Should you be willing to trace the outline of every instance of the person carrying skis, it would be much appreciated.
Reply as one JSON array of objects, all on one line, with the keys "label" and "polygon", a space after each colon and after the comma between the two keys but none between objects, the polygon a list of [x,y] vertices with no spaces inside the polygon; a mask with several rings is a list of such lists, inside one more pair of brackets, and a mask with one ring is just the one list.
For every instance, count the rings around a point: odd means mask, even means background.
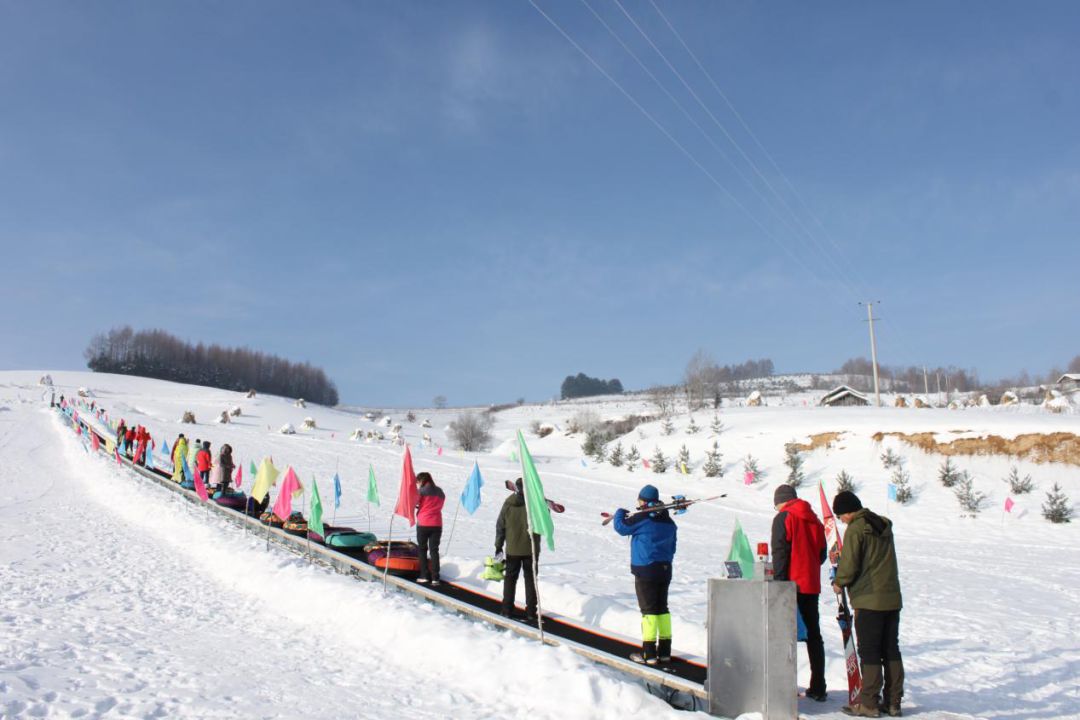
[{"label": "person carrying skis", "polygon": [[774,492],[774,506],[777,512],[772,525],[771,541],[774,580],[794,582],[796,586],[798,611],[807,630],[806,644],[810,667],[810,682],[805,693],[807,697],[819,702],[825,701],[827,697],[824,673],[825,665],[824,644],[820,630],[819,609],[819,598],[821,587],[821,566],[826,557],[826,544],[824,526],[807,502],[797,498],[795,488],[782,483]]},{"label": "person carrying skis", "polygon": [[435,483],[430,473],[422,472],[417,474],[416,479],[419,495],[417,507],[417,543],[419,550],[419,572],[418,583],[430,583],[434,587],[440,586],[440,547],[442,531],[442,509],[445,502],[445,493]]},{"label": "person carrying skis", "polygon": [[[528,515],[524,494],[522,477],[515,480],[515,492],[505,500],[498,517],[496,525],[495,560],[504,560],[503,596],[501,610],[501,616],[511,618],[514,607],[518,577],[524,571],[526,604],[525,623],[537,623],[537,609],[538,605],[533,561],[540,556],[540,536],[533,532],[530,539]],[[503,553],[504,545],[506,550],[504,559]]]},{"label": "person carrying skis", "polygon": [[188,447],[187,440],[184,434],[180,433],[177,438],[173,447],[172,458],[174,466],[174,472],[172,478],[174,482],[180,483],[184,480],[183,461],[188,453]]},{"label": "person carrying skis", "polygon": [[840,709],[847,715],[880,717],[881,703],[879,696],[884,681],[884,708],[888,715],[895,717],[902,715],[900,703],[903,694],[904,670],[898,640],[899,619],[902,602],[897,560],[891,521],[863,507],[858,497],[852,492],[842,491],[834,498],[832,508],[835,515],[847,525],[833,588],[837,593],[846,588],[854,614],[854,628],[856,633],[862,678],[860,702],[857,706],[845,705]]},{"label": "person carrying skis", "polygon": [[645,485],[638,494],[637,513],[630,515],[626,509],[619,508],[614,515],[613,526],[618,535],[631,536],[631,571],[635,578],[635,588],[642,617],[642,652],[631,654],[630,660],[649,665],[670,662],[672,641],[671,618],[668,606],[668,594],[677,539],[677,527],[666,509],[648,512],[648,508],[661,505],[658,489],[652,485]]},{"label": "person carrying skis", "polygon": [[199,473],[204,484],[208,482],[210,471],[212,467],[212,462],[210,450],[210,441],[204,441],[201,447],[197,452],[195,458],[196,469]]}]

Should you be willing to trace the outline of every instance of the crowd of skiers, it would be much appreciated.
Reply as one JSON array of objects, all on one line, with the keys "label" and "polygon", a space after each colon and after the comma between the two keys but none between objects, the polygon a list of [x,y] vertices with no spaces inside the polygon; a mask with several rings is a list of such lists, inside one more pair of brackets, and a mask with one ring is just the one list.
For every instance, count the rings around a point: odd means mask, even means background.
[{"label": "crowd of skiers", "polygon": [[[829,559],[838,566],[831,586],[838,596],[845,592],[852,608],[862,680],[860,700],[841,708],[846,714],[865,717],[900,716],[905,673],[898,641],[901,594],[891,521],[863,507],[854,492],[837,493],[831,511],[846,525],[840,554]],[[677,543],[677,527],[654,485],[645,485],[638,494],[635,512],[619,508],[612,519],[615,533],[632,538],[630,565],[641,615],[642,647],[630,659],[650,666],[671,661],[672,627],[668,598]],[[821,702],[827,698],[824,644],[820,629],[821,567],[828,556],[824,526],[808,502],[798,498],[793,487],[783,484],[775,490],[773,502],[776,511],[771,533],[773,579],[795,583],[798,612],[805,627],[811,677],[804,696]],[[517,478],[514,492],[505,499],[496,521],[494,561],[503,567],[502,616],[513,616],[518,582],[523,575],[525,588],[525,623],[536,623],[538,606],[535,571],[540,552],[540,535],[530,532],[522,480]],[[420,584],[440,585],[440,548],[445,494],[428,471],[417,474],[417,540]],[[191,447],[182,432],[172,446],[173,478],[180,483],[192,446],[195,450],[192,470],[217,493],[228,493],[234,467],[231,446],[223,444],[214,462],[210,442],[197,439]],[[145,453],[137,450],[152,440],[143,426],[129,427],[121,420],[117,430],[117,443],[132,461],[145,463]]]}]

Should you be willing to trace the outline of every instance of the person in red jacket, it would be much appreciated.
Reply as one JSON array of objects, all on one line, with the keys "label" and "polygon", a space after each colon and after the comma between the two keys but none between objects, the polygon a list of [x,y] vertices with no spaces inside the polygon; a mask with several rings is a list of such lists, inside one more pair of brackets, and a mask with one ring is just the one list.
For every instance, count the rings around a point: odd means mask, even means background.
[{"label": "person in red jacket", "polygon": [[442,510],[445,500],[444,491],[436,485],[430,473],[422,472],[417,474],[416,478],[419,495],[417,518],[417,543],[419,547],[419,583],[429,583],[433,586],[440,585],[440,556],[439,552],[442,530]]},{"label": "person in red jacket", "polygon": [[806,642],[811,672],[810,682],[805,694],[809,698],[821,702],[825,701],[827,696],[824,674],[825,658],[819,620],[819,597],[821,589],[821,566],[826,557],[826,542],[823,524],[806,501],[798,499],[794,488],[784,483],[774,491],[774,505],[777,512],[772,525],[772,553],[774,580],[790,580],[796,584],[798,611],[808,632]]},{"label": "person in red jacket", "polygon": [[199,472],[204,483],[208,482],[212,464],[209,441],[204,441],[201,447],[196,454],[195,462],[197,471]]},{"label": "person in red jacket", "polygon": [[134,457],[135,445],[136,433],[134,427],[129,426],[125,432],[125,444],[126,454],[129,459]]}]

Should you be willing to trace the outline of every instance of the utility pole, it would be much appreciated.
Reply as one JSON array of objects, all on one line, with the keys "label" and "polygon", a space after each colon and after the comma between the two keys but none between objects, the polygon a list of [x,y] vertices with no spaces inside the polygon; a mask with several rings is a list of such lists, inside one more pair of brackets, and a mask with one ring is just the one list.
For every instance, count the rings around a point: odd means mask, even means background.
[{"label": "utility pole", "polygon": [[881,404],[879,384],[879,380],[878,365],[876,357],[876,343],[873,324],[875,319],[872,310],[874,302],[865,302],[868,313],[868,318],[871,348],[871,355],[876,406],[880,408]]},{"label": "utility pole", "polygon": [[929,393],[928,386],[928,374],[926,366],[924,364],[924,394],[928,397]]}]

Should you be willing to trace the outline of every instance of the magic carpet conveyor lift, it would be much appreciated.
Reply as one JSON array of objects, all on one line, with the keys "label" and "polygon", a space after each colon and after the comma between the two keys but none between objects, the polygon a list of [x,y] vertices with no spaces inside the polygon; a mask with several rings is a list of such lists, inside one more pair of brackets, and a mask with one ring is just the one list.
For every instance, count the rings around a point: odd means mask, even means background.
[{"label": "magic carpet conveyor lift", "polygon": [[[478,591],[467,586],[444,581],[438,588],[418,584],[412,580],[384,574],[373,566],[330,548],[266,525],[242,512],[221,506],[214,502],[202,502],[194,491],[183,489],[161,470],[140,466],[121,456],[122,464],[139,475],[199,506],[205,507],[235,525],[256,530],[277,544],[337,572],[363,580],[385,582],[390,586],[469,617],[500,627],[522,636],[537,640],[541,639],[538,628],[499,615],[501,599]],[[604,633],[545,611],[543,615],[543,643],[555,646],[563,646],[584,657],[663,690],[664,699],[672,703],[684,696],[685,705],[698,709],[710,708],[706,664],[675,656],[662,670],[629,661],[629,654],[640,649],[640,645],[631,640]],[[98,436],[102,453],[108,442],[101,428],[92,427],[81,414],[77,421],[85,430]],[[73,421],[71,414],[57,406],[68,421]]]}]

